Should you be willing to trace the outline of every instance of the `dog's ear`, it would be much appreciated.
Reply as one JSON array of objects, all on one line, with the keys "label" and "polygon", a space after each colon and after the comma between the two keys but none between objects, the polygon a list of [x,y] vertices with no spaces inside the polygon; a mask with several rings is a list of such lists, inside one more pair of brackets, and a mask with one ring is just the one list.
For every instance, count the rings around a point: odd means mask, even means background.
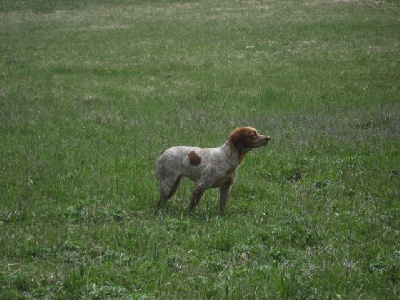
[{"label": "dog's ear", "polygon": [[240,151],[245,147],[246,139],[246,132],[247,128],[236,128],[231,134],[228,139],[235,147],[238,151]]}]

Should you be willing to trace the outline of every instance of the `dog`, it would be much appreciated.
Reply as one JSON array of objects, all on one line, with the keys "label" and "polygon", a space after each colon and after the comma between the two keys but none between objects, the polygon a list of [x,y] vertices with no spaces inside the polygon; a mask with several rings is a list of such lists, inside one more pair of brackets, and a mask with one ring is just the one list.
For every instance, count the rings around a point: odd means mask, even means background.
[{"label": "dog", "polygon": [[204,148],[184,146],[180,146],[172,147],[162,152],[156,162],[156,170],[158,178],[160,194],[158,205],[160,209],[167,201],[174,194],[178,187],[182,177],[187,177],[196,183],[196,187],[193,192],[189,208],[189,212],[193,210],[198,204],[203,194],[207,189],[214,188],[219,188],[220,192],[220,212],[223,216],[226,212],[226,208],[230,195],[231,187],[235,180],[237,169],[244,159],[246,154],[251,150],[255,148],[266,146],[270,140],[270,136],[260,135],[256,129],[251,127],[241,127],[234,130],[223,145],[217,148]]}]

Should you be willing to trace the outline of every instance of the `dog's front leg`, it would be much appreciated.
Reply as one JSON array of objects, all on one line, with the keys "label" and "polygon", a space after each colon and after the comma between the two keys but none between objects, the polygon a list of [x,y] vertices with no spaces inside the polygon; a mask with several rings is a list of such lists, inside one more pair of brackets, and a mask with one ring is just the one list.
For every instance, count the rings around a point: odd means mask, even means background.
[{"label": "dog's front leg", "polygon": [[222,215],[226,214],[226,207],[230,196],[231,186],[233,184],[229,183],[220,187],[220,214]]}]

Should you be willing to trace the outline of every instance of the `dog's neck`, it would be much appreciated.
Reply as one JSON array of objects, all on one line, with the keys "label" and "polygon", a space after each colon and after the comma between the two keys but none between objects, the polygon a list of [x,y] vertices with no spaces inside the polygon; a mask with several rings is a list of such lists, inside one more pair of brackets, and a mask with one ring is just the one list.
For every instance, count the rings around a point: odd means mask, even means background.
[{"label": "dog's neck", "polygon": [[236,156],[237,156],[238,165],[240,165],[243,161],[246,155],[251,149],[247,148],[246,148],[241,144],[239,144],[235,145],[229,138],[228,141],[221,147],[227,147],[229,150],[229,152]]}]

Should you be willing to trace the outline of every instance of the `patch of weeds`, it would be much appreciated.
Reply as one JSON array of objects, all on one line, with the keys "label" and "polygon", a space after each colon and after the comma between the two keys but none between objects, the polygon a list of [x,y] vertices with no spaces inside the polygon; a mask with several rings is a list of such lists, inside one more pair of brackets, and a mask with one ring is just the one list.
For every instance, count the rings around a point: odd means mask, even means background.
[{"label": "patch of weeds", "polygon": [[111,220],[116,222],[120,222],[127,218],[128,214],[129,213],[125,210],[120,208],[112,208],[110,209],[105,209],[103,213],[98,217],[101,219]]},{"label": "patch of weeds", "polygon": [[176,272],[181,271],[184,267],[184,263],[180,257],[176,256],[170,256],[165,259],[165,265],[168,266],[166,267],[174,272]]},{"label": "patch of weeds", "polygon": [[88,265],[91,261],[91,259],[89,255],[88,255],[77,245],[68,240],[58,247],[52,247],[54,248],[52,254],[52,255],[63,260],[64,264],[68,264],[73,266],[77,266]]},{"label": "patch of weeds", "polygon": [[269,250],[268,255],[268,256],[272,261],[277,262],[282,262],[286,260],[289,254],[287,250],[282,248],[273,247]]},{"label": "patch of weeds", "polygon": [[373,273],[374,272],[383,273],[384,270],[386,270],[386,263],[382,261],[377,261],[373,263],[370,263],[369,266],[369,272]]},{"label": "patch of weeds", "polygon": [[186,292],[190,292],[188,291],[195,290],[199,295],[205,294],[209,285],[209,277],[201,275],[197,275],[195,276],[189,276],[184,279],[183,290]]},{"label": "patch of weeds", "polygon": [[22,274],[18,273],[10,276],[9,280],[11,281],[13,286],[19,291],[24,292],[31,290],[34,284],[32,278],[30,278],[29,274]]},{"label": "patch of weeds", "polygon": [[165,221],[166,230],[169,231],[176,231],[178,230],[184,232],[189,228],[190,222],[191,221],[186,220],[182,220],[171,218],[166,218]]},{"label": "patch of weeds", "polygon": [[388,210],[385,216],[385,220],[387,221],[388,225],[392,227],[393,228],[400,228],[400,208],[393,208]]},{"label": "patch of weeds", "polygon": [[287,163],[281,166],[280,175],[280,176],[284,182],[288,183],[293,182],[291,183],[297,182],[306,177],[310,167],[312,167],[312,166],[315,161],[315,157],[313,156],[309,156],[311,157],[299,157],[295,159],[293,163]]},{"label": "patch of weeds", "polygon": [[221,272],[226,268],[228,263],[226,259],[224,259],[220,252],[215,250],[210,253],[210,254],[206,256],[204,260],[202,261],[201,266],[206,268],[208,271],[213,272],[217,272],[217,273]]},{"label": "patch of weeds", "polygon": [[18,299],[19,297],[19,295],[17,291],[13,289],[3,289],[3,287],[0,291],[0,299],[5,300],[11,300]]},{"label": "patch of weeds", "polygon": [[101,263],[102,262],[111,262],[116,265],[121,266],[128,266],[130,265],[132,261],[132,257],[128,255],[125,253],[109,249],[108,248],[100,258]]},{"label": "patch of weeds", "polygon": [[314,247],[319,244],[320,240],[318,233],[313,227],[307,219],[300,217],[292,216],[287,214],[285,218],[287,222],[289,236],[289,240],[292,245],[296,245],[303,249],[307,247]]},{"label": "patch of weeds", "polygon": [[[134,298],[130,291],[126,288],[122,286],[115,285],[110,282],[106,282],[106,283],[99,285],[101,284],[94,284],[90,286],[90,289],[88,289],[87,294],[93,299],[130,299]],[[140,295],[142,296],[138,299],[155,299],[153,298],[148,298],[148,295]]]},{"label": "patch of weeds", "polygon": [[369,273],[378,273],[378,274],[387,276],[391,282],[395,285],[398,285],[400,282],[400,251],[395,251],[391,253],[385,258],[377,257],[379,258],[375,261],[370,263],[368,269]]},{"label": "patch of weeds", "polygon": [[310,283],[310,276],[309,274],[305,277],[298,268],[293,268],[282,265],[279,268],[280,272],[280,276],[276,279],[280,294],[282,299],[318,299],[325,298],[321,295],[321,291],[317,288],[313,287]]},{"label": "patch of weeds", "polygon": [[356,196],[356,192],[355,190],[351,188],[347,188],[344,192],[344,195],[347,197],[352,198]]},{"label": "patch of weeds", "polygon": [[7,212],[0,212],[0,221],[6,224],[21,222],[25,221],[29,219],[29,215],[27,210],[22,209],[18,209]]},{"label": "patch of weeds", "polygon": [[322,198],[328,199],[337,192],[338,189],[343,189],[343,184],[338,181],[337,181],[330,179],[320,179],[322,180],[317,180],[312,184],[310,192],[314,194],[316,198],[317,199],[322,200]]},{"label": "patch of weeds", "polygon": [[[157,299],[157,297],[150,293],[138,293],[134,295],[136,296],[138,300],[150,300]],[[130,297],[129,299],[131,299]]]},{"label": "patch of weeds", "polygon": [[302,177],[303,171],[301,167],[297,166],[293,166],[289,165],[289,166],[284,167],[281,172],[282,172],[282,177],[285,182],[295,182],[299,181]]},{"label": "patch of weeds", "polygon": [[63,285],[66,292],[73,298],[81,296],[87,284],[87,279],[84,274],[84,267],[82,266],[77,270],[73,270],[69,275],[64,278]]},{"label": "patch of weeds", "polygon": [[70,206],[65,210],[64,215],[67,218],[68,222],[68,223],[75,224],[85,220],[87,221],[91,218],[90,216],[90,212],[88,207],[77,208],[73,206]]},{"label": "patch of weeds", "polygon": [[262,248],[256,251],[258,259],[269,261],[280,262],[284,261],[288,257],[289,253],[288,254],[287,248],[280,246],[285,243],[289,238],[289,233],[283,227],[273,225],[266,228],[257,233],[258,237],[264,245]]},{"label": "patch of weeds", "polygon": [[234,198],[238,199],[238,201],[232,201],[232,203],[227,210],[231,213],[237,213],[242,215],[246,214],[250,214],[253,212],[254,208],[254,202],[255,194],[250,194],[243,197],[238,198],[239,195],[235,195]]},{"label": "patch of weeds", "polygon": [[293,272],[292,272],[284,267],[282,267],[280,271],[280,275],[276,280],[277,282],[277,286],[279,287],[280,296],[284,299],[289,299],[294,297],[297,288],[296,285],[296,280]]},{"label": "patch of weeds", "polygon": [[323,181],[318,181],[314,183],[314,185],[317,189],[321,189],[329,186],[331,182],[330,180],[321,180]]},{"label": "patch of weeds", "polygon": [[251,258],[253,251],[253,246],[246,244],[236,244],[232,247],[232,251],[231,251],[233,255],[242,259],[247,260]]},{"label": "patch of weeds", "polygon": [[261,230],[258,234],[262,241],[267,243],[270,244],[276,243],[280,243],[284,242],[287,237],[287,232],[283,226],[277,225],[270,225],[265,228],[266,229]]},{"label": "patch of weeds", "polygon": [[79,246],[75,244],[69,240],[67,240],[60,246],[60,250],[65,251],[69,251],[67,252],[74,251],[78,251],[80,250]]},{"label": "patch of weeds", "polygon": [[62,257],[63,261],[65,264],[76,265],[87,265],[89,262],[90,261],[87,256],[83,255],[79,252],[75,251],[71,251],[67,252],[64,252],[60,254]]},{"label": "patch of weeds", "polygon": [[229,235],[225,235],[225,234],[216,239],[214,242],[213,248],[217,250],[225,252],[229,252],[231,250],[235,243],[234,239]]},{"label": "patch of weeds", "polygon": [[111,208],[107,207],[102,208],[100,207],[92,207],[88,205],[88,206],[79,207],[71,206],[66,209],[63,215],[67,219],[68,223],[72,224],[76,224],[82,222],[97,223],[105,221],[111,221],[120,222],[128,217],[128,211],[125,210],[118,207]]},{"label": "patch of weeds", "polygon": [[377,115],[379,116],[375,116],[375,118],[371,120],[362,120],[361,122],[359,119],[355,126],[356,129],[366,130],[368,129],[387,128],[396,122],[395,118],[391,116],[387,115]]},{"label": "patch of weeds", "polygon": [[55,246],[46,246],[39,244],[27,244],[26,247],[25,252],[27,256],[31,259],[47,259],[56,255],[57,251],[57,247]]},{"label": "patch of weeds", "polygon": [[392,170],[390,173],[391,176],[396,177],[399,179],[400,179],[400,170]]}]

